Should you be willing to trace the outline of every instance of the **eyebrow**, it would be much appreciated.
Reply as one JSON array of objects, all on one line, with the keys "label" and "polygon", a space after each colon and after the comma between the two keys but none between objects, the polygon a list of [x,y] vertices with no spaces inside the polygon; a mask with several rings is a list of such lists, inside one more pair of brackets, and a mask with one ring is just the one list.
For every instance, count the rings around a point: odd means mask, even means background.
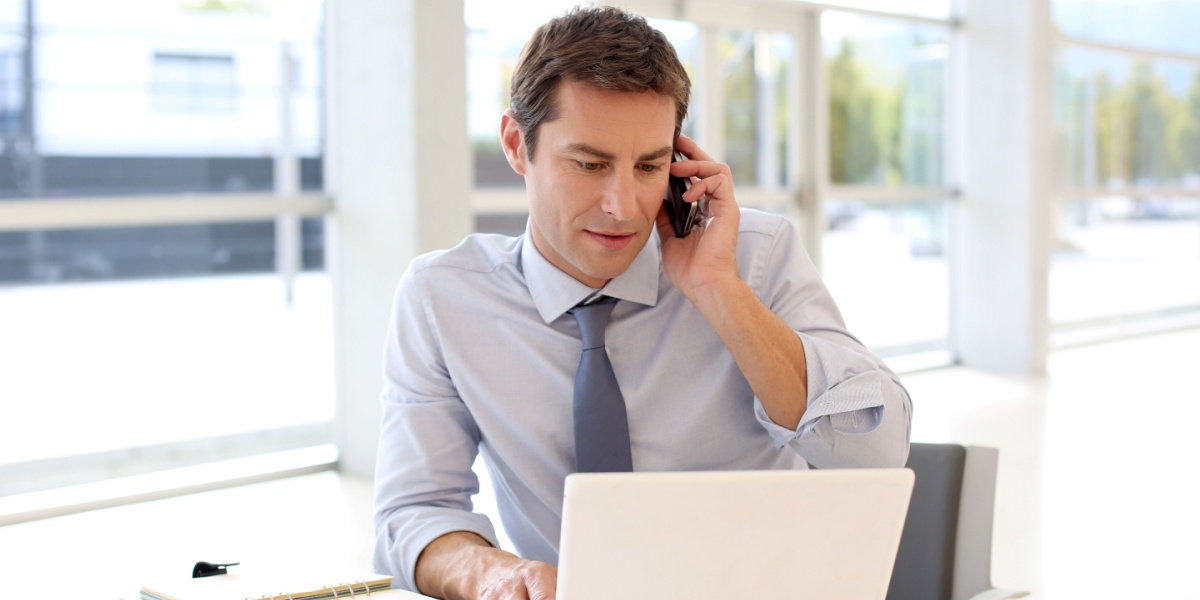
[{"label": "eyebrow", "polygon": [[[583,143],[572,143],[565,147],[565,151],[583,153],[604,160],[612,161],[617,157],[614,154]],[[665,146],[656,150],[644,154],[638,157],[638,162],[655,160],[671,154],[673,148],[669,146]]]},{"label": "eyebrow", "polygon": [[638,162],[649,161],[659,159],[671,155],[674,150],[674,148],[670,146],[665,146],[659,149],[642,155],[638,158]]}]

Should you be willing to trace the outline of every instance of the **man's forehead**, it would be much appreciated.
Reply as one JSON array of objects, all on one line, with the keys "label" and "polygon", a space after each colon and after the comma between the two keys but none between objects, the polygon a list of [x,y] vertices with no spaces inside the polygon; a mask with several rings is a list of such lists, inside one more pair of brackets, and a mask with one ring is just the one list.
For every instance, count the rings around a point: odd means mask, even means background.
[{"label": "man's forehead", "polygon": [[542,122],[544,126],[549,126],[563,135],[555,145],[565,150],[583,151],[599,156],[616,152],[628,153],[630,144],[636,146],[634,152],[639,155],[651,153],[669,153],[675,133],[675,105],[672,98],[656,92],[633,92],[604,90],[587,84],[563,82],[557,91],[555,119]]}]

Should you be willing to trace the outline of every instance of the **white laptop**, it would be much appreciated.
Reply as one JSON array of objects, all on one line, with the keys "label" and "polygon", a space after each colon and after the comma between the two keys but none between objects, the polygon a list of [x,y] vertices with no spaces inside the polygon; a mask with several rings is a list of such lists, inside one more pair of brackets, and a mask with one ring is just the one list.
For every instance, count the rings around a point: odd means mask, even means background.
[{"label": "white laptop", "polygon": [[704,600],[808,598],[822,600],[885,600],[915,478],[909,469],[843,469],[833,470],[572,474],[567,478],[558,570],[558,600],[669,599]]}]

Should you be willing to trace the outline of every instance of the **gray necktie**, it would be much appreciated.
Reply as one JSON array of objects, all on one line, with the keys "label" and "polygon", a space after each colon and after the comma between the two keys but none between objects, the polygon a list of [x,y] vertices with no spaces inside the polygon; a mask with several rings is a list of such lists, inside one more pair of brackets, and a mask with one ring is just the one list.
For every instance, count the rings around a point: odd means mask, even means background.
[{"label": "gray necktie", "polygon": [[632,461],[626,408],[604,345],[604,332],[615,304],[616,298],[605,298],[592,304],[577,306],[571,311],[579,325],[584,346],[575,382],[574,411],[576,467],[577,472],[601,472],[632,471]]}]

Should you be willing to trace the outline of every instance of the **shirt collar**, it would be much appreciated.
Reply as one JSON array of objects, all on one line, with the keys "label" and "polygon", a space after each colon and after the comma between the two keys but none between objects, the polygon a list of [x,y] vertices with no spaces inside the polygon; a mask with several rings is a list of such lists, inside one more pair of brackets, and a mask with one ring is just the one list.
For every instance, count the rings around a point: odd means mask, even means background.
[{"label": "shirt collar", "polygon": [[[521,263],[526,282],[538,312],[548,325],[595,292],[594,288],[585,285],[552,264],[536,249],[531,236],[531,223],[527,221],[521,249]],[[601,290],[604,295],[649,306],[657,305],[660,264],[659,242],[656,231],[652,231],[650,238],[626,271],[613,279]]]}]

